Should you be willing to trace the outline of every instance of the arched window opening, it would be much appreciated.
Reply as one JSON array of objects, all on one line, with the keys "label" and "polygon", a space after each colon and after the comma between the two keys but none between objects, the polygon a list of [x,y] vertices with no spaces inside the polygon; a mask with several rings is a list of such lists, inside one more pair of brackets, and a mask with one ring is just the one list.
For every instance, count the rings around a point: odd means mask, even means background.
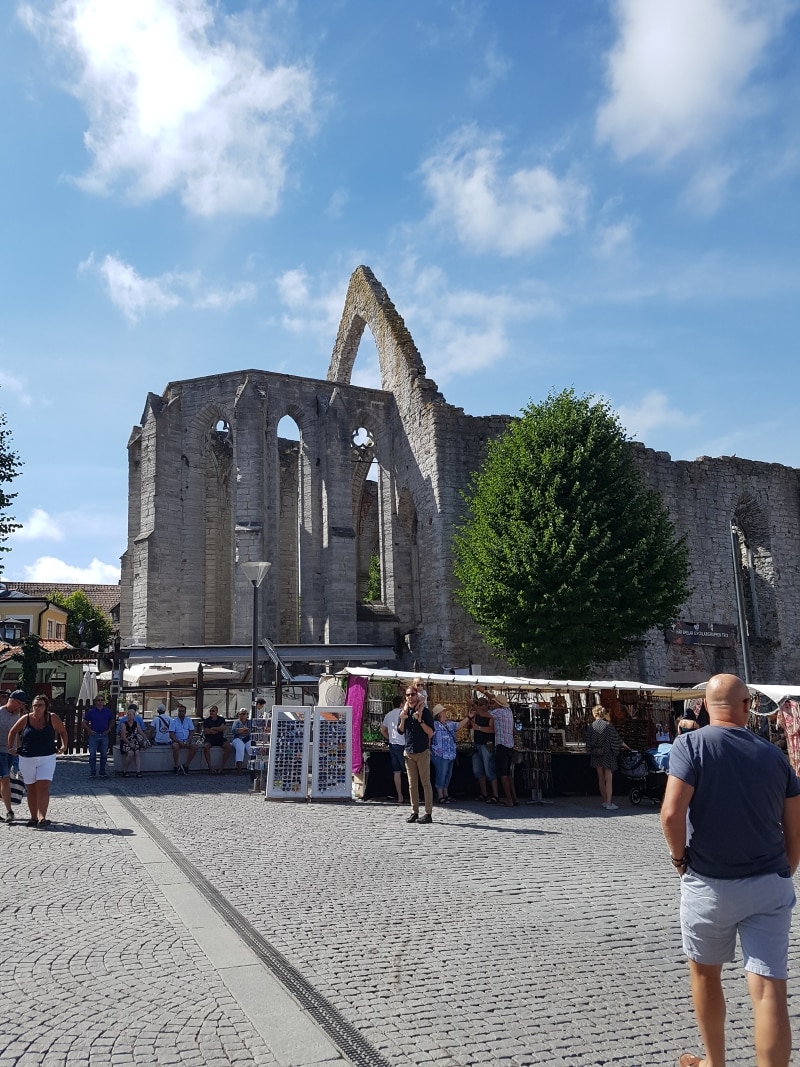
[{"label": "arched window opening", "polygon": [[412,629],[422,621],[422,612],[418,542],[418,522],[417,513],[412,497],[407,489],[402,489],[398,495],[397,508],[397,541],[395,550],[396,586],[397,605],[396,612]]},{"label": "arched window opening", "polygon": [[745,497],[738,504],[734,514],[733,524],[738,548],[737,561],[739,568],[749,636],[751,640],[775,641],[778,636],[777,604],[775,584],[775,575],[769,531],[761,509],[751,498]]},{"label": "arched window opening", "polygon": [[364,603],[382,603],[385,598],[383,588],[383,573],[380,544],[379,469],[375,454],[374,437],[366,427],[361,426],[352,431],[351,457],[353,462],[352,489],[356,536],[358,600]]},{"label": "arched window opening", "polygon": [[351,378],[351,384],[368,388],[381,388],[381,379],[380,360],[376,344],[370,329],[366,327],[361,335]]},{"label": "arched window opening", "polygon": [[280,419],[277,429],[277,442],[280,470],[280,497],[278,543],[279,639],[282,643],[300,643],[301,598],[301,560],[303,474],[302,469],[302,432],[296,421],[289,414]]},{"label": "arched window opening", "polygon": [[228,422],[220,417],[207,431],[203,448],[204,457],[203,462],[204,479],[203,494],[204,526],[204,632],[206,644],[220,644],[230,641],[230,627],[233,574],[233,541],[231,491],[230,487],[233,464],[233,438]]}]

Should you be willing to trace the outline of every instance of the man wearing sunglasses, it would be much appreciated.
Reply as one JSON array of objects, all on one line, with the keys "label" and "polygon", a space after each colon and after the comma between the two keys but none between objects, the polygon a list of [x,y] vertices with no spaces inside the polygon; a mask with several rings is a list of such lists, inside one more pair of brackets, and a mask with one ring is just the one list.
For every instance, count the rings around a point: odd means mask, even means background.
[{"label": "man wearing sunglasses", "polygon": [[[434,733],[434,724],[432,714],[424,704],[417,690],[413,685],[409,685],[406,690],[397,725],[397,733],[405,738],[405,760],[409,783],[409,789],[412,813],[406,821],[410,823],[428,824],[432,823],[433,792],[430,777],[430,740]],[[419,783],[422,783],[425,807],[425,814],[420,818],[419,811]]]}]

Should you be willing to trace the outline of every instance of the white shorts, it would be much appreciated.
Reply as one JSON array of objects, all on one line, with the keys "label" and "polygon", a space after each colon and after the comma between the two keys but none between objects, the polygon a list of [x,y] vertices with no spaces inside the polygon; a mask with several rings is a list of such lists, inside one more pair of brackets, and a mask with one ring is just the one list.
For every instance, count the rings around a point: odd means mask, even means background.
[{"label": "white shorts", "polygon": [[55,754],[45,756],[19,757],[19,768],[25,785],[33,784],[39,781],[52,781],[55,771],[57,758]]}]

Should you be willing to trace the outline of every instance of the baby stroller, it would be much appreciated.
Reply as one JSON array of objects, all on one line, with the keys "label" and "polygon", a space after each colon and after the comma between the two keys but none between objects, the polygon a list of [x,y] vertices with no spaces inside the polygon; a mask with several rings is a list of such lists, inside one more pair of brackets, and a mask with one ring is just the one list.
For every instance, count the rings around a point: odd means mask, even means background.
[{"label": "baby stroller", "polygon": [[[632,805],[638,806],[643,798],[650,800],[654,805],[661,805],[666,787],[669,745],[661,745],[654,749],[643,752],[631,751],[622,754],[620,758],[620,771],[630,782],[629,798]],[[660,749],[667,749],[661,753]]]}]

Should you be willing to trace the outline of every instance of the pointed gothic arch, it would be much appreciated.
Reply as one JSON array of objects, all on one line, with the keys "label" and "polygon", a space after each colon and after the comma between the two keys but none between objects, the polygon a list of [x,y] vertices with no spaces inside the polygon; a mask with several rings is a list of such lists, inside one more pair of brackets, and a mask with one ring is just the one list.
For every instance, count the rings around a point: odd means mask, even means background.
[{"label": "pointed gothic arch", "polygon": [[353,273],[350,279],[341,320],[327,375],[328,381],[350,385],[354,363],[365,327],[369,326],[377,349],[383,390],[396,393],[413,381],[424,394],[426,400],[436,399],[444,401],[435,383],[426,377],[426,369],[413,338],[387,292],[368,267],[361,265]]}]

